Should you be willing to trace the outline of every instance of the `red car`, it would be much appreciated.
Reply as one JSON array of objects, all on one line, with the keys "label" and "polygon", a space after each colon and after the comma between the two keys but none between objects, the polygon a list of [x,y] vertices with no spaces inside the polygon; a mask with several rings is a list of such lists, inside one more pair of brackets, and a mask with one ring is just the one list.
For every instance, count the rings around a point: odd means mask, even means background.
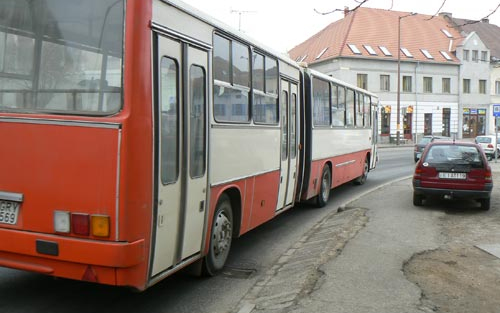
[{"label": "red car", "polygon": [[413,178],[413,204],[416,206],[421,206],[426,198],[432,196],[436,196],[447,199],[462,198],[466,198],[476,200],[480,203],[481,209],[489,210],[490,206],[490,198],[493,185],[491,168],[482,149],[478,144],[469,142],[453,142],[434,142],[429,144],[426,148],[417,164]]}]

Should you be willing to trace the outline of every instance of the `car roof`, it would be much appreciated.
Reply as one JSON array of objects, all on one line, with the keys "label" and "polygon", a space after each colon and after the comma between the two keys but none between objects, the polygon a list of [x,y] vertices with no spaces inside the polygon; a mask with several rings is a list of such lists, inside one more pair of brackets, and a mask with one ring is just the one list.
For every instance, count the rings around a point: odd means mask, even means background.
[{"label": "car roof", "polygon": [[439,145],[443,146],[445,145],[449,146],[450,145],[454,145],[469,146],[480,147],[479,145],[473,142],[463,141],[457,141],[453,140],[455,141],[434,141],[431,143],[429,143],[429,146],[434,146]]}]

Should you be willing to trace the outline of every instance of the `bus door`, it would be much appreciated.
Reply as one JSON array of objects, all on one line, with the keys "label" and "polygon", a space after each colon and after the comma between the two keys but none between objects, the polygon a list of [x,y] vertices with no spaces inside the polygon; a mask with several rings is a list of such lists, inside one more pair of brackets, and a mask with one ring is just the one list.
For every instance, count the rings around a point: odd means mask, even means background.
[{"label": "bus door", "polygon": [[207,92],[207,68],[208,52],[185,43],[157,35],[155,39],[155,69],[156,129],[156,173],[157,197],[154,217],[153,244],[151,277],[175,266],[190,257],[198,255],[201,250],[205,222],[207,179],[206,169],[207,159],[207,116],[206,112]]},{"label": "bus door", "polygon": [[298,162],[297,151],[298,143],[297,132],[298,92],[298,85],[283,79],[282,78],[281,83],[280,110],[281,140],[281,148],[280,185],[278,197],[278,201],[276,211],[293,203],[295,187],[296,186]]}]

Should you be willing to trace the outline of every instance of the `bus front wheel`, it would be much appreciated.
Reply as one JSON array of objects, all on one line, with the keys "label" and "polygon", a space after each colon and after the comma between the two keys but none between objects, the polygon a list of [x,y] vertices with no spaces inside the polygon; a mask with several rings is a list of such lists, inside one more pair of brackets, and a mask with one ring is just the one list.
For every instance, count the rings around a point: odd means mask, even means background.
[{"label": "bus front wheel", "polygon": [[233,224],[233,216],[230,198],[224,193],[219,199],[216,207],[211,229],[210,244],[208,253],[205,257],[204,268],[204,272],[206,276],[213,276],[220,272],[223,268],[229,254],[232,240]]}]

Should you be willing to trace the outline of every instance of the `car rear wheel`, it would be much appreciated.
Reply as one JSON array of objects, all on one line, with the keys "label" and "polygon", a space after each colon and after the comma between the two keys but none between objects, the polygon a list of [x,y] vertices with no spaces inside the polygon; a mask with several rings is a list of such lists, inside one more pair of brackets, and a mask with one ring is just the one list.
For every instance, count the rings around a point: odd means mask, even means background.
[{"label": "car rear wheel", "polygon": [[479,202],[481,206],[481,209],[486,211],[490,209],[490,198],[486,198],[488,199],[480,199]]},{"label": "car rear wheel", "polygon": [[423,204],[423,196],[415,193],[413,195],[413,205],[416,206],[422,206]]}]

